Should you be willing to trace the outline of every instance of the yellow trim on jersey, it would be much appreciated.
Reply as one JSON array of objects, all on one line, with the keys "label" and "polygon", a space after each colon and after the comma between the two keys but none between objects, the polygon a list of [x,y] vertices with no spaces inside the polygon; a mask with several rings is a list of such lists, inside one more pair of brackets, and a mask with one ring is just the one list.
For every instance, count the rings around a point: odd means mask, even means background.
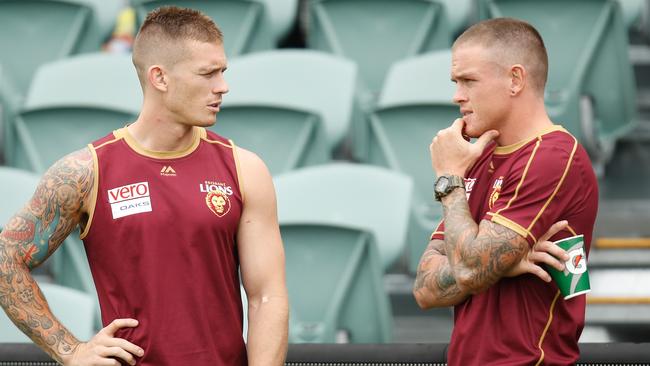
[{"label": "yellow trim on jersey", "polygon": [[212,140],[207,137],[207,133],[205,133],[205,129],[203,129],[205,136],[202,136],[203,139],[207,142],[213,144],[218,144],[228,148],[230,148],[232,149],[234,145],[229,145],[217,140]]},{"label": "yellow trim on jersey", "polygon": [[574,236],[578,235],[576,231],[569,225],[567,225],[567,229],[570,231],[573,236]]},{"label": "yellow trim on jersey", "polygon": [[536,243],[537,240],[533,234],[524,227],[509,219],[499,214],[495,213],[488,212],[487,215],[492,216],[491,221],[506,227],[514,231],[526,239],[529,235]]},{"label": "yellow trim on jersey", "polygon": [[[103,143],[97,147],[93,147],[93,150],[99,149],[106,145],[113,143],[120,139],[116,134],[116,131],[113,131],[113,134],[115,138],[111,140],[107,141]],[[89,146],[92,146],[92,144],[89,144]]]},{"label": "yellow trim on jersey", "polygon": [[[90,229],[94,215],[98,193],[99,180],[98,159],[96,151],[92,144],[88,144],[88,147],[91,153],[93,160],[93,179],[94,177],[93,187],[91,193],[91,199],[88,210],[89,216],[84,229],[80,234],[80,239],[83,240],[87,235]],[[105,145],[116,140],[112,140],[100,145],[100,147]]]},{"label": "yellow trim on jersey", "polygon": [[443,235],[444,235],[444,232],[442,231],[435,231],[430,235],[429,239],[432,240],[433,240],[432,238],[433,236],[438,234]]},{"label": "yellow trim on jersey", "polygon": [[540,210],[537,215],[532,221],[527,229],[529,232],[536,222],[543,213],[555,196],[559,190],[563,183],[567,175],[572,164],[574,155],[577,149],[578,144],[576,139],[572,136],[574,139],[574,146],[562,176],[555,189],[544,205]]},{"label": "yellow trim on jersey", "polygon": [[541,140],[538,136],[538,140],[532,153],[528,160],[521,178],[515,190],[514,196],[510,199],[505,207],[495,212],[496,215],[500,214],[500,212],[509,208],[512,203],[518,196],[519,190],[523,184],[527,175],[530,166],[532,162],[541,143]]},{"label": "yellow trim on jersey", "polygon": [[541,137],[541,136],[551,132],[560,131],[566,131],[561,125],[552,125],[542,131],[538,134],[528,139],[523,140],[513,144],[504,146],[497,146],[494,151],[494,154],[498,155],[502,155],[509,154],[516,151],[525,145],[532,141]]},{"label": "yellow trim on jersey", "polygon": [[433,232],[429,237],[429,240],[433,240],[431,239],[434,235],[439,234],[444,236],[444,231],[440,231],[440,229],[443,223],[444,223],[444,219],[441,219],[436,228]]},{"label": "yellow trim on jersey", "polygon": [[244,183],[242,177],[240,170],[241,170],[240,165],[239,156],[235,143],[231,140],[229,140],[233,152],[233,156],[235,163],[236,170],[239,188],[242,199],[242,203],[246,202],[245,201]]},{"label": "yellow trim on jersey", "polygon": [[119,138],[124,138],[129,147],[141,155],[158,159],[172,159],[184,157],[190,154],[196,150],[201,140],[200,136],[202,128],[196,127],[193,128],[192,144],[183,150],[175,151],[158,151],[150,150],[140,145],[135,138],[131,135],[126,127],[114,131],[114,135]]},{"label": "yellow trim on jersey", "polygon": [[538,347],[541,352],[541,354],[540,358],[536,364],[535,366],[539,366],[543,362],[545,354],[545,353],[542,347],[542,344],[550,326],[552,322],[553,318],[553,311],[558,299],[560,295],[560,291],[558,290],[551,304],[549,311],[549,317],[546,325],[540,338],[538,343]]}]

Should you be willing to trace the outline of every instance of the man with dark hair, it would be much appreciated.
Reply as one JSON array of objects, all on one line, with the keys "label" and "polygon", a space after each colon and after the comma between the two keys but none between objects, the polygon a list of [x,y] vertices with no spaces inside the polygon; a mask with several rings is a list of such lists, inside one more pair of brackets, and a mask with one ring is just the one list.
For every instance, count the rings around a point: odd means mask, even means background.
[{"label": "man with dark hair", "polygon": [[[543,96],[548,66],[546,51],[542,38],[530,24],[510,18],[500,18],[481,22],[471,27],[457,39],[452,48],[451,78],[457,85],[454,101],[459,105],[462,117],[433,138],[430,148],[433,169],[439,178],[434,190],[443,207],[443,220],[435,231],[420,263],[414,289],[416,300],[421,307],[455,306],[455,323],[449,349],[448,360],[450,365],[574,365],[579,355],[578,340],[583,329],[586,301],[583,295],[565,301],[549,275],[538,264],[543,263],[562,269],[564,265],[554,257],[566,260],[568,255],[549,242],[584,233],[585,247],[588,252],[597,210],[598,192],[597,183],[588,155],[574,137],[550,120],[545,109]],[[466,142],[464,135],[478,139],[474,143]]]},{"label": "man with dark hair", "polygon": [[[224,94],[229,90],[223,75],[227,65],[220,31],[210,18],[195,10],[167,7],[155,10],[147,16],[134,43],[133,59],[144,93],[143,107],[136,121],[59,160],[44,175],[31,201],[6,224],[0,238],[0,302],[12,321],[53,358],[64,365],[240,365],[282,365],[286,354],[288,326],[288,300],[285,282],[284,255],[277,221],[276,202],[272,179],[264,163],[254,154],[203,128],[214,124]],[[52,314],[29,270],[44,262],[79,225],[98,294],[105,328],[87,342],[78,341]],[[244,343],[239,271],[248,297],[248,346]]]}]

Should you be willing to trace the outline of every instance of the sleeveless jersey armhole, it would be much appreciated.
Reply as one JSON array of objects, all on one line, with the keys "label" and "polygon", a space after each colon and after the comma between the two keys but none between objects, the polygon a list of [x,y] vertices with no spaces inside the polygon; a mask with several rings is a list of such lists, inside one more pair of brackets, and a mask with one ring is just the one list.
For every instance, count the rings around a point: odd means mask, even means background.
[{"label": "sleeveless jersey armhole", "polygon": [[93,184],[89,206],[88,213],[89,215],[88,220],[84,229],[80,234],[80,239],[84,239],[88,235],[92,222],[96,206],[96,202],[98,193],[99,178],[98,163],[98,159],[96,151],[92,144],[88,144],[88,147],[92,155],[93,161]]},{"label": "sleeveless jersey armhole", "polygon": [[242,177],[241,170],[241,166],[239,158],[239,154],[237,152],[237,148],[235,144],[232,140],[228,140],[230,143],[232,148],[235,164],[236,170],[239,189],[241,195],[242,201],[242,203],[245,203],[245,199],[244,184]]}]

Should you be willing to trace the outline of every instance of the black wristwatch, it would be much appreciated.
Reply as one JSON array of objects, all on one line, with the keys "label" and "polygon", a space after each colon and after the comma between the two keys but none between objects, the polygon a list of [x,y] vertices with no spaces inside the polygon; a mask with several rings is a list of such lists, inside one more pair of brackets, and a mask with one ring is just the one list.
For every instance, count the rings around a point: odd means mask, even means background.
[{"label": "black wristwatch", "polygon": [[447,195],[456,188],[460,187],[464,187],[464,178],[456,175],[444,175],[437,178],[434,187],[434,196],[437,201],[441,201],[441,199]]}]

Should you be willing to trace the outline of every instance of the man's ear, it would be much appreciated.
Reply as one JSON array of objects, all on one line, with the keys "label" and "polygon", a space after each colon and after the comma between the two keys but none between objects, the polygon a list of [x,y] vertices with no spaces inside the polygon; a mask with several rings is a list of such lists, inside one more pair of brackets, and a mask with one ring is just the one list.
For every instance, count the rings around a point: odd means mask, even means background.
[{"label": "man's ear", "polygon": [[523,90],[526,85],[527,81],[527,73],[523,65],[515,64],[510,69],[510,94],[513,96],[517,95]]},{"label": "man's ear", "polygon": [[168,81],[166,73],[164,69],[161,65],[153,65],[148,68],[147,73],[148,80],[152,87],[162,92],[167,92],[167,81]]}]

